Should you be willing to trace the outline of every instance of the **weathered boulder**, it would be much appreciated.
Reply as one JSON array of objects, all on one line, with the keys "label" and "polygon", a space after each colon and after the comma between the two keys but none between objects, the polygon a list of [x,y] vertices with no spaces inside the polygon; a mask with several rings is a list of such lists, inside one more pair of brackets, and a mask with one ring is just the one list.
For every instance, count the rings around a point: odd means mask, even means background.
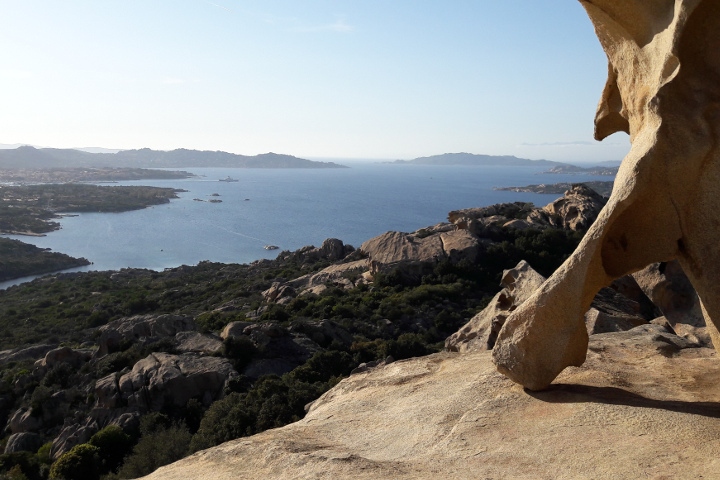
[{"label": "weathered boulder", "polygon": [[249,326],[254,324],[251,322],[240,321],[236,321],[230,323],[225,326],[220,335],[220,337],[224,340],[230,337],[236,337],[243,334],[244,329]]},{"label": "weathered boulder", "polygon": [[317,321],[296,322],[288,329],[292,332],[305,335],[315,343],[323,348],[328,347],[331,343],[336,342],[343,345],[348,346],[352,344],[354,340],[353,335],[344,328],[333,321],[324,319]]},{"label": "weathered boulder", "polygon": [[270,288],[262,292],[262,296],[266,302],[274,302],[279,304],[283,304],[287,303],[295,297],[298,293],[291,286],[281,282],[273,282]]},{"label": "weathered boulder", "polygon": [[[341,288],[350,289],[365,281],[360,275],[368,269],[368,263],[366,259],[362,259],[351,262],[332,265],[315,273],[302,276],[290,281],[287,285],[291,286],[297,291],[303,293],[307,290],[320,286],[324,286],[329,283]],[[353,281],[352,277],[357,277]]]},{"label": "weathered boulder", "polygon": [[411,273],[420,274],[428,270],[441,261],[446,260],[457,262],[465,258],[472,262],[476,261],[480,253],[480,242],[477,236],[467,230],[458,230],[420,237],[402,232],[388,232],[367,241],[361,245],[360,250],[368,256],[370,271],[374,273],[380,272],[384,273],[399,268]]},{"label": "weathered boulder", "polygon": [[328,238],[323,243],[321,247],[317,248],[313,246],[306,246],[293,252],[285,251],[281,252],[277,258],[280,260],[292,260],[302,264],[307,262],[312,263],[322,260],[334,262],[342,259],[354,251],[354,247],[350,245],[345,245],[341,240],[333,238]]},{"label": "weathered boulder", "polygon": [[552,202],[543,208],[533,210],[528,217],[527,221],[528,225],[548,225],[553,227],[567,229],[576,231],[580,230],[585,231],[591,226],[606,203],[606,199],[584,184],[574,184],[571,189],[565,192],[564,196]]},{"label": "weathered boulder", "polygon": [[608,79],[595,117],[595,137],[600,140],[618,131],[629,132],[632,146],[619,170],[610,199],[574,253],[533,296],[508,317],[493,350],[493,359],[501,372],[530,389],[544,389],[565,367],[582,365],[587,355],[588,337],[583,317],[598,290],[620,277],[656,262],[679,261],[702,302],[703,313],[714,341],[720,342],[717,327],[720,323],[720,251],[717,247],[717,227],[720,223],[720,149],[716,148],[720,122],[716,107],[720,89],[720,4],[712,0],[690,0],[639,2],[619,0],[582,0],[608,58]]},{"label": "weathered boulder", "polygon": [[31,411],[24,408],[20,408],[10,417],[9,424],[10,431],[13,433],[36,432],[40,430],[44,424],[42,416],[38,415],[33,415]]},{"label": "weathered boulder", "polygon": [[486,308],[476,315],[464,326],[445,341],[445,350],[453,352],[464,352],[478,350],[491,350],[495,343],[496,338],[508,315],[526,300],[546,279],[534,270],[524,259],[515,268],[504,271],[501,282],[503,288],[490,302]]},{"label": "weathered boulder", "polygon": [[216,357],[206,357],[188,353],[177,355],[162,353],[154,353],[137,362],[131,371],[120,378],[118,384],[122,398],[129,407],[137,407],[141,409],[158,411],[167,406],[183,408],[192,397],[198,399],[206,405],[222,397],[224,387],[227,381],[238,376],[228,360]]},{"label": "weathered boulder", "polygon": [[17,433],[10,435],[7,441],[4,452],[6,454],[19,452],[23,451],[35,453],[44,444],[41,436],[35,433],[23,432],[25,433]]},{"label": "weathered boulder", "polygon": [[98,347],[97,356],[102,356],[117,351],[124,342],[152,343],[162,338],[172,337],[179,332],[195,330],[195,324],[191,317],[180,315],[162,314],[164,315],[140,315],[116,320],[100,327],[100,336],[98,340]]},{"label": "weathered boulder", "polygon": [[0,351],[0,366],[11,362],[15,362],[29,360],[36,360],[45,356],[48,351],[58,348],[58,344],[43,344],[39,345],[35,345],[28,347],[20,347],[10,350]]},{"label": "weathered boulder", "polygon": [[79,369],[85,363],[91,359],[93,351],[89,350],[75,350],[69,347],[60,347],[47,352],[43,358],[35,362],[33,374],[35,376],[41,378],[51,369],[59,364],[64,363],[68,364],[72,369]]},{"label": "weathered boulder", "polygon": [[57,460],[61,456],[76,446],[88,442],[93,435],[99,431],[99,426],[95,420],[88,418],[84,419],[78,418],[67,418],[59,434],[54,440],[51,448],[50,455],[53,460]]},{"label": "weathered boulder", "polygon": [[281,375],[290,371],[304,363],[317,352],[322,351],[321,347],[306,335],[293,332],[274,322],[254,324],[244,329],[244,335],[248,336],[257,350],[257,354],[242,372],[246,377],[255,378],[269,374]]}]

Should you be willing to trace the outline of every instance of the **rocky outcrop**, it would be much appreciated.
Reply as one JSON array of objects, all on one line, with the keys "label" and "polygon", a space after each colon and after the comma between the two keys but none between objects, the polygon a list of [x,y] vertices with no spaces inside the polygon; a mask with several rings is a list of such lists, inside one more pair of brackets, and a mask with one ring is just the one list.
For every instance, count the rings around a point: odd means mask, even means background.
[{"label": "rocky outcrop", "polygon": [[73,369],[77,370],[92,357],[92,350],[75,350],[68,347],[60,347],[47,352],[43,358],[35,362],[33,375],[41,379],[49,370],[62,363],[69,365]]},{"label": "rocky outcrop", "polygon": [[644,326],[625,332],[593,335],[587,360],[582,367],[566,369],[546,392],[528,392],[497,372],[491,362],[490,352],[444,353],[401,361],[350,376],[311,405],[307,416],[299,422],[205,450],[153,472],[146,480],[183,480],[189,478],[210,478],[221,480],[336,478],[370,479],[505,478],[531,479],[628,478],[714,478],[720,470],[717,436],[720,426],[716,403],[720,396],[720,365],[712,349],[689,346],[686,341],[656,326]]},{"label": "rocky outcrop", "polygon": [[120,319],[109,323],[99,329],[100,333],[98,344],[97,356],[102,356],[119,350],[124,343],[153,343],[163,338],[173,337],[179,332],[195,330],[194,321],[189,316],[164,314],[166,315],[141,315]]},{"label": "rocky outcrop", "polygon": [[58,347],[58,344],[44,344],[40,345],[34,345],[29,347],[19,348],[8,350],[0,351],[0,365],[4,365],[10,362],[18,362],[28,360],[36,360],[44,357],[46,353]]},{"label": "rocky outcrop", "polygon": [[401,267],[406,272],[421,274],[441,261],[446,260],[457,262],[464,257],[472,262],[476,261],[480,253],[480,242],[476,235],[466,230],[459,230],[427,236],[421,236],[399,232],[388,232],[365,242],[361,245],[360,250],[368,256],[370,271],[374,273],[385,273]]},{"label": "rocky outcrop", "polygon": [[274,374],[281,375],[288,372],[301,365],[316,353],[323,349],[305,334],[300,334],[289,330],[281,325],[274,322],[255,324],[245,328],[243,332],[252,342],[258,353],[242,372],[245,376],[255,379],[268,374]]},{"label": "rocky outcrop", "polygon": [[341,240],[333,238],[328,238],[323,243],[321,247],[317,248],[313,246],[306,246],[293,252],[285,251],[281,252],[277,258],[282,261],[289,260],[297,262],[301,264],[306,263],[313,263],[322,260],[334,262],[335,261],[341,260],[354,251],[354,247],[350,245],[345,245]]},{"label": "rocky outcrop", "polygon": [[608,77],[595,118],[595,137],[600,140],[618,131],[629,132],[632,146],[619,170],[611,197],[575,252],[532,297],[508,317],[493,350],[493,358],[499,370],[525,387],[536,390],[546,388],[565,367],[582,365],[587,355],[588,339],[584,316],[597,292],[615,279],[644,268],[649,264],[677,259],[690,280],[702,302],[703,313],[714,342],[720,342],[717,328],[720,324],[720,251],[717,247],[717,227],[720,223],[720,149],[716,148],[720,119],[716,112],[716,101],[720,94],[720,36],[720,5],[714,0],[679,0],[672,2],[627,2],[623,0],[582,0],[608,58]]},{"label": "rocky outcrop", "polygon": [[503,272],[501,283],[503,288],[490,302],[486,308],[476,315],[464,326],[445,341],[445,350],[453,352],[463,352],[479,350],[491,350],[495,343],[496,338],[508,315],[534,293],[546,279],[538,273],[525,261],[521,261],[515,268]]},{"label": "rocky outcrop", "polygon": [[135,407],[145,410],[159,411],[166,407],[184,407],[191,398],[195,398],[208,405],[222,396],[224,387],[229,379],[235,378],[237,374],[228,360],[216,357],[206,357],[188,353],[180,355],[175,355],[164,353],[154,353],[136,363],[130,372],[120,377],[117,384],[119,392],[113,393],[110,380],[105,381],[108,390],[102,393],[102,398],[112,398],[118,394],[129,407]]},{"label": "rocky outcrop", "polygon": [[684,337],[708,346],[712,346],[712,340],[703,315],[701,301],[678,261],[664,263],[655,263],[632,275],[642,290],[658,308],[661,314],[677,334]]},{"label": "rocky outcrop", "polygon": [[44,443],[41,436],[37,434],[25,432],[26,433],[16,433],[11,435],[7,440],[4,452],[5,454],[16,453],[23,451],[35,453]]},{"label": "rocky outcrop", "polygon": [[582,184],[574,184],[571,189],[565,192],[564,196],[552,202],[543,208],[534,210],[528,217],[528,224],[547,225],[554,227],[576,231],[585,231],[591,226],[606,203],[606,199],[588,187]]}]

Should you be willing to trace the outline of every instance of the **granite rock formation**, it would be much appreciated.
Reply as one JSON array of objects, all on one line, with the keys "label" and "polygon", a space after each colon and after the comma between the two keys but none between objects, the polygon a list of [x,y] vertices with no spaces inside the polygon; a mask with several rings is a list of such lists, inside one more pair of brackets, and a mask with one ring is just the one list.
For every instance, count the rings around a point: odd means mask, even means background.
[{"label": "granite rock formation", "polygon": [[306,418],[296,423],[206,449],[148,475],[147,480],[184,480],[190,478],[212,478],[217,480],[284,479],[364,479],[511,478],[516,479],[663,478],[715,478],[720,470],[720,419],[717,412],[720,389],[720,364],[713,349],[696,346],[656,325],[645,325],[629,331],[594,335],[585,365],[564,371],[549,391],[529,393],[494,370],[489,351],[473,351],[465,354],[445,353],[399,361],[350,376],[310,405]]},{"label": "granite rock formation", "polygon": [[508,318],[492,353],[499,371],[533,391],[546,388],[565,367],[582,365],[587,356],[588,338],[584,315],[599,289],[610,284],[615,279],[643,268],[652,263],[677,259],[697,292],[713,340],[719,345],[720,301],[716,286],[720,283],[720,251],[717,247],[716,231],[720,221],[720,155],[717,139],[720,134],[720,35],[720,4],[712,0],[692,0],[632,2],[621,0],[580,0],[590,17],[609,60],[608,78],[595,118],[595,137],[600,140],[618,131],[628,132],[633,146],[621,165],[610,199],[576,251],[537,292]]}]

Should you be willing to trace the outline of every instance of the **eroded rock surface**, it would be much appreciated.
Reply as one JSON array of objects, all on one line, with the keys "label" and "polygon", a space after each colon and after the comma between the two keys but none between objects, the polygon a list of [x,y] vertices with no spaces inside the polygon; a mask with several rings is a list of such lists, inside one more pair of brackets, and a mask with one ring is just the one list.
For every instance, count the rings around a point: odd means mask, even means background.
[{"label": "eroded rock surface", "polygon": [[720,35],[720,3],[713,0],[693,0],[628,2],[624,0],[580,0],[593,23],[609,61],[608,78],[595,118],[595,137],[600,140],[620,130],[629,133],[632,145],[619,170],[611,197],[575,252],[532,297],[508,317],[493,350],[493,358],[499,370],[518,383],[535,390],[546,388],[565,367],[582,365],[586,358],[588,342],[584,316],[597,292],[615,279],[643,268],[652,263],[677,259],[697,292],[710,333],[716,344],[720,339],[716,328],[720,323],[720,251],[717,247],[717,227],[720,223],[720,152],[718,148],[720,132]]},{"label": "eroded rock surface", "polygon": [[311,405],[308,415],[299,422],[202,451],[145,477],[149,480],[184,480],[188,478],[239,479],[381,479],[494,478],[571,480],[597,478],[715,478],[720,470],[720,403],[720,364],[713,349],[697,347],[655,325],[624,332],[594,335],[587,361],[582,367],[566,369],[548,391],[529,393],[497,372],[491,363],[490,352],[446,353],[400,361],[350,376]]}]

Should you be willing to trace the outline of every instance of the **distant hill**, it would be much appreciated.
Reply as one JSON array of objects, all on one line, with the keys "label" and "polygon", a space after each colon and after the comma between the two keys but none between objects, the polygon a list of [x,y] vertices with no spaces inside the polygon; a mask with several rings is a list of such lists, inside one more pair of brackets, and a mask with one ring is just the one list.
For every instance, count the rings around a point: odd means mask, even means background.
[{"label": "distant hill", "polygon": [[398,160],[390,163],[401,164],[430,165],[476,165],[499,166],[536,166],[549,167],[570,165],[565,163],[545,160],[533,160],[520,158],[513,156],[499,156],[464,153],[447,153],[445,154],[416,158],[412,160]]},{"label": "distant hill", "polygon": [[147,148],[136,150],[126,150],[115,153],[94,153],[72,149],[36,148],[29,146],[22,146],[17,148],[0,150],[0,169],[29,168],[107,167],[154,168],[182,168],[205,167],[242,168],[348,168],[331,162],[312,161],[288,155],[269,153],[252,156],[239,155],[220,151],[204,151],[181,149],[166,151],[151,150]]}]

